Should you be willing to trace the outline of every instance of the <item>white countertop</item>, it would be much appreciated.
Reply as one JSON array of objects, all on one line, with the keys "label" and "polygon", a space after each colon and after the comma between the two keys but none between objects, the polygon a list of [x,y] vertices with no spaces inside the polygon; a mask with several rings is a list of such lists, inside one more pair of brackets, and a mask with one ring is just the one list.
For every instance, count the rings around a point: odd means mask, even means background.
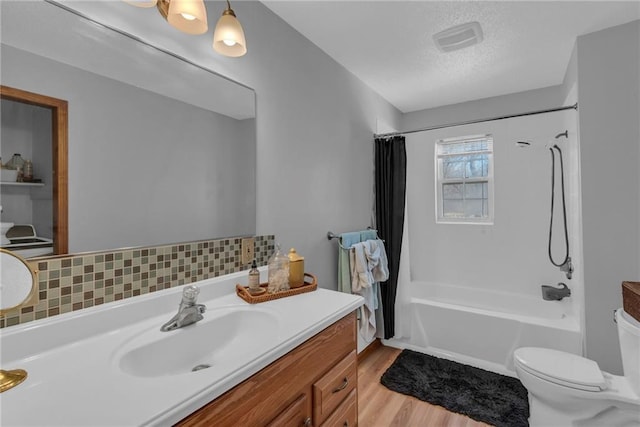
[{"label": "white countertop", "polygon": [[[0,394],[0,426],[103,426],[166,425],[175,423],[254,374],[325,328],[362,305],[362,297],[321,289],[316,291],[253,305],[247,303],[235,295],[235,284],[246,282],[246,271],[195,283],[201,290],[199,301],[207,306],[203,321],[172,332],[160,332],[159,327],[174,315],[181,297],[182,286],[0,330],[1,369],[25,369],[28,373],[28,379],[19,386]],[[188,328],[204,327],[210,322],[215,322],[218,314],[231,310],[265,313],[278,321],[268,330],[270,337],[256,349],[210,368],[194,372],[176,372],[160,376],[136,376],[122,370],[121,357],[124,352],[141,342],[184,332]],[[258,323],[255,328],[266,328]],[[204,345],[194,341],[193,346]]]}]

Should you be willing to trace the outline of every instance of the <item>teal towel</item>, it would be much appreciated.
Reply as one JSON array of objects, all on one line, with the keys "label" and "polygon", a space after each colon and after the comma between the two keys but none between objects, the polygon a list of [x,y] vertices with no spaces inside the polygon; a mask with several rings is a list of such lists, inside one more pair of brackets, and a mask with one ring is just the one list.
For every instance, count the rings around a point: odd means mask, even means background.
[{"label": "teal towel", "polygon": [[374,240],[378,239],[377,232],[376,230],[368,229],[369,230],[361,231],[360,234],[361,240],[359,241],[363,242],[369,240]]}]

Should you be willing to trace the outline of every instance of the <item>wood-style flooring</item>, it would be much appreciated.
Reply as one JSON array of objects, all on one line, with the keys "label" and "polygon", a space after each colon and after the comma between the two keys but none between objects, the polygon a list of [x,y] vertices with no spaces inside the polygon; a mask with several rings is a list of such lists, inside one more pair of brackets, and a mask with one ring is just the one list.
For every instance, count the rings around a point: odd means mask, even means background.
[{"label": "wood-style flooring", "polygon": [[478,422],[466,416],[448,411],[440,406],[433,405],[415,398],[392,391],[380,384],[380,377],[393,362],[401,350],[389,347],[380,346],[363,357],[358,363],[358,396],[359,426],[366,427],[491,427],[487,424]]}]

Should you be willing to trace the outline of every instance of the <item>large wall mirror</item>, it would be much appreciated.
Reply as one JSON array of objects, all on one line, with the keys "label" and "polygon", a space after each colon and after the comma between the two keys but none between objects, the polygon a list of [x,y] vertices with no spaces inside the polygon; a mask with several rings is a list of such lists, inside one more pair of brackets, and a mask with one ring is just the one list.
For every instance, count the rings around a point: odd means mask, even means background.
[{"label": "large wall mirror", "polygon": [[[72,2],[73,10],[52,1],[1,1],[1,65],[0,82],[3,86],[68,101],[68,251],[73,253],[255,234],[256,163],[255,94],[253,90],[217,74],[207,67],[117,29],[112,23],[114,17],[142,13],[123,2]],[[25,160],[34,160],[33,178],[42,180],[43,186],[25,188],[2,184],[2,222],[32,226],[39,237],[52,238],[55,227],[52,208],[43,207],[39,200],[56,197],[48,181],[53,181],[52,170],[34,161],[48,158],[39,152],[41,146],[52,148],[50,142],[37,142],[42,135],[51,135],[52,123],[37,124],[40,111],[22,107],[10,99],[2,99],[1,157],[4,164],[18,151]],[[103,7],[112,12],[112,22],[100,26],[100,18],[78,10],[74,4],[91,8]],[[157,26],[167,33],[157,37],[172,37],[175,30],[161,21]],[[43,216],[53,221],[48,226]]]}]

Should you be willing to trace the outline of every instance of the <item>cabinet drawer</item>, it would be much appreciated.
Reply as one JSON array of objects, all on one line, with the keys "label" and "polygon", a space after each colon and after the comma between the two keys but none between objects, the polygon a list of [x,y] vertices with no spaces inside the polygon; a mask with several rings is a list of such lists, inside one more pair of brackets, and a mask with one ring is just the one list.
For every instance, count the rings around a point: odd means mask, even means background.
[{"label": "cabinet drawer", "polygon": [[357,354],[355,349],[316,382],[313,384],[313,397],[314,419],[318,425],[322,423],[347,396],[356,388],[357,378]]},{"label": "cabinet drawer", "polygon": [[355,427],[357,424],[357,401],[356,390],[352,390],[351,392],[332,414],[326,420],[320,427]]},{"label": "cabinet drawer", "polygon": [[268,424],[267,427],[301,427],[307,425],[306,422],[312,419],[306,414],[307,406],[307,396],[303,394],[300,396],[290,405]]}]

